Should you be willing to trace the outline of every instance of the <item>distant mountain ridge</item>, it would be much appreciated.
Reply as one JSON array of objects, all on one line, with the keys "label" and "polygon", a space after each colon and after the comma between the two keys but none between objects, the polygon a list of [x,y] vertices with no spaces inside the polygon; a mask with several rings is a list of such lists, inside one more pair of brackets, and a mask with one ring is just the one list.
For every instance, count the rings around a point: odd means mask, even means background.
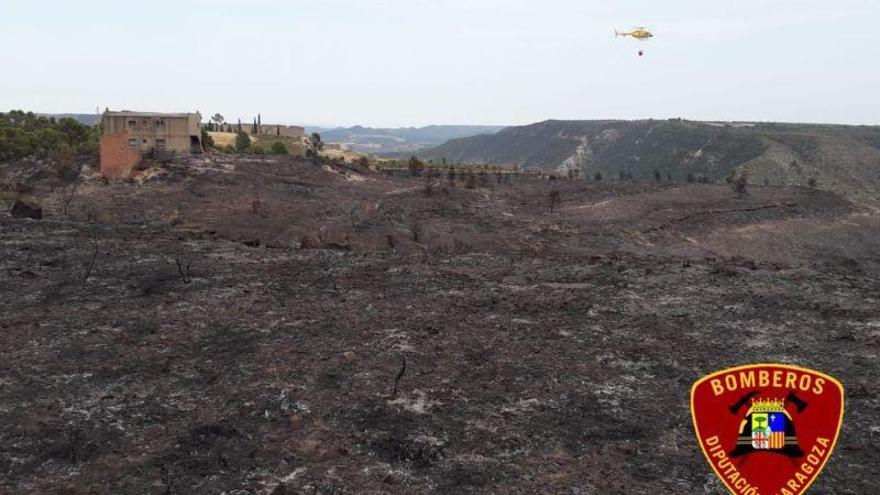
[{"label": "distant mountain ridge", "polygon": [[[353,127],[332,129],[313,129],[320,133],[324,142],[342,144],[355,151],[362,153],[387,154],[413,152],[441,144],[451,139],[462,138],[485,134],[492,134],[504,129],[504,126],[452,125],[434,125],[418,128],[413,127],[399,128],[372,128],[357,125]],[[306,131],[312,132],[313,128]]]},{"label": "distant mountain ridge", "polygon": [[535,168],[564,174],[573,169],[579,170],[582,177],[592,178],[598,172],[606,178],[617,177],[622,173],[641,179],[653,179],[656,170],[664,180],[684,181],[689,176],[706,178],[711,181],[722,181],[735,172],[747,171],[750,182],[758,184],[789,185],[807,185],[813,177],[822,188],[862,197],[880,198],[880,126],[860,126],[803,124],[698,122],[671,119],[636,121],[547,121],[525,126],[509,127],[495,134],[457,139],[417,153],[420,158],[479,164],[516,164],[523,168]]}]

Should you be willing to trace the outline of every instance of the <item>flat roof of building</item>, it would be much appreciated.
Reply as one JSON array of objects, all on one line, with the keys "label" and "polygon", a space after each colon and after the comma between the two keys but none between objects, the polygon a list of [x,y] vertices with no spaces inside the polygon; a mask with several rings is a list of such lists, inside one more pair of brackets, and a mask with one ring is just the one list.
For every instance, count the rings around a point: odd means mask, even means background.
[{"label": "flat roof of building", "polygon": [[120,117],[140,117],[163,118],[188,118],[192,116],[201,116],[197,112],[187,113],[172,113],[150,112],[143,112],[129,111],[110,111],[104,112],[103,116]]}]

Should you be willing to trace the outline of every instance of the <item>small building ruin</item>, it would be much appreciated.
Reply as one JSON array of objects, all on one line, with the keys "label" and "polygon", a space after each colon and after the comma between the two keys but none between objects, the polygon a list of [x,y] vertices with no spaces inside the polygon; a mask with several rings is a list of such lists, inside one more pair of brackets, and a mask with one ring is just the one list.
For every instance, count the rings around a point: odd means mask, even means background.
[{"label": "small building ruin", "polygon": [[297,139],[305,136],[305,131],[304,127],[292,125],[261,124],[257,126],[258,128],[258,135],[277,136]]},{"label": "small building ruin", "polygon": [[122,111],[118,112],[107,111],[102,115],[103,133],[100,143],[101,172],[105,177],[115,179],[127,178],[138,163],[145,158],[164,159],[179,156],[204,153],[204,149],[201,137],[201,115],[197,113],[166,113]]}]

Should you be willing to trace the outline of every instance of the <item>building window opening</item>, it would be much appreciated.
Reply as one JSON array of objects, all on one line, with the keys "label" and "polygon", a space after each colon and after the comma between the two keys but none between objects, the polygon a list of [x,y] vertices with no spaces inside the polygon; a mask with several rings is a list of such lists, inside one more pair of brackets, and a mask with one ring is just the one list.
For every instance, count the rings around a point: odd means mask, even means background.
[{"label": "building window opening", "polygon": [[129,120],[128,122],[128,126],[131,127],[135,127],[137,126],[137,122],[134,120]]}]

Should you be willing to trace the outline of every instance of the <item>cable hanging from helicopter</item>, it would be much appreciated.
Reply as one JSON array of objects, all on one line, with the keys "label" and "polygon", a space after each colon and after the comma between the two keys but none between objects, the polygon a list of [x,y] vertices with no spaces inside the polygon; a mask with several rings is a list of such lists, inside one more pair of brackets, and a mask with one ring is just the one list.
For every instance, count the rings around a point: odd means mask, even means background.
[{"label": "cable hanging from helicopter", "polygon": [[[648,40],[654,37],[653,33],[650,32],[647,28],[643,27],[638,27],[628,31],[622,32],[615,30],[615,37],[630,37],[639,41],[639,42],[643,42]],[[644,55],[644,50],[640,48],[638,54],[640,57]]]}]

